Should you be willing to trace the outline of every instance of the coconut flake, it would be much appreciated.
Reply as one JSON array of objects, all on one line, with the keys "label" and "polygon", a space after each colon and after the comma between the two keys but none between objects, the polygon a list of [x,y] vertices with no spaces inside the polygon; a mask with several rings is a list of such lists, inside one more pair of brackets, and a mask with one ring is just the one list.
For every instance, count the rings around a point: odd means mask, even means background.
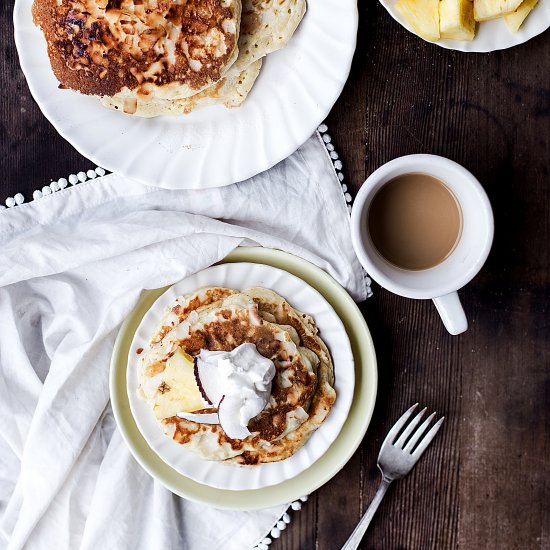
[{"label": "coconut flake", "polygon": [[[223,397],[224,393],[222,385],[220,381],[220,375],[216,364],[202,360],[200,356],[195,358],[195,379],[203,397],[209,404],[216,406],[220,402]],[[219,352],[220,354],[224,354],[224,352]]]},{"label": "coconut flake", "polygon": [[180,418],[198,423],[207,424],[219,424],[218,413],[195,413],[179,412],[175,415]]},{"label": "coconut flake", "polygon": [[240,420],[240,410],[241,404],[239,399],[235,397],[230,397],[224,396],[219,404],[218,413],[219,421],[226,435],[232,439],[244,439],[252,434],[247,427],[241,425]]}]

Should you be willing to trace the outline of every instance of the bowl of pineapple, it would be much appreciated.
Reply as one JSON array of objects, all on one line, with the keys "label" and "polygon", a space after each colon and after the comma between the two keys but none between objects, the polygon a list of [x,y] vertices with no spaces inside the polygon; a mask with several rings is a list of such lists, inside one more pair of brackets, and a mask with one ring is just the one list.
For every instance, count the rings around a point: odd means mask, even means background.
[{"label": "bowl of pineapple", "polygon": [[550,27],[550,0],[381,0],[381,4],[386,8],[393,18],[408,30],[426,41],[432,42],[444,48],[470,52],[487,52],[509,48],[527,41]]}]

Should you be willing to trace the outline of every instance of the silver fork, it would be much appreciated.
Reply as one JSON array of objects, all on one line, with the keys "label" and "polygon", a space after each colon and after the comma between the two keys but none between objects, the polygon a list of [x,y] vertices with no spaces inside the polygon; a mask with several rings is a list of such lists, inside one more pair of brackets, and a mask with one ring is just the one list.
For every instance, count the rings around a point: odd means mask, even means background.
[{"label": "silver fork", "polygon": [[418,406],[418,402],[404,413],[391,429],[383,442],[378,459],[378,466],[382,474],[382,480],[379,488],[369,507],[348,540],[341,550],[353,550],[357,549],[372,519],[391,483],[395,480],[401,479],[410,472],[420,457],[432,440],[444,421],[444,417],[438,420],[426,434],[423,438],[424,433],[435,416],[435,412],[430,415],[417,429],[417,427],[427,409],[420,411],[398,437],[399,432],[403,429],[414,411]]}]

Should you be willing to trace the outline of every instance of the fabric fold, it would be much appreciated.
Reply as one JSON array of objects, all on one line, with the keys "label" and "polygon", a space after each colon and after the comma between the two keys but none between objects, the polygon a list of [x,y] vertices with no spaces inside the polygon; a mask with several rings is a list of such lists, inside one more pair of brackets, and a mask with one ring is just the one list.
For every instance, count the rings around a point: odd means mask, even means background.
[{"label": "fabric fold", "polygon": [[136,303],[143,290],[171,284],[224,258],[234,247],[253,244],[287,251],[314,263],[334,276],[359,301],[368,294],[362,270],[349,242],[349,216],[339,183],[321,140],[315,135],[296,153],[266,173],[227,188],[198,191],[176,191],[159,189],[110,175],[0,213],[0,465],[0,536],[7,548],[66,549],[82,548],[145,549],[160,547],[191,549],[249,548],[267,532],[285,509],[281,507],[246,513],[219,510],[179,499],[148,476],[132,457],[115,428],[109,401],[108,381],[110,357],[118,329]]}]

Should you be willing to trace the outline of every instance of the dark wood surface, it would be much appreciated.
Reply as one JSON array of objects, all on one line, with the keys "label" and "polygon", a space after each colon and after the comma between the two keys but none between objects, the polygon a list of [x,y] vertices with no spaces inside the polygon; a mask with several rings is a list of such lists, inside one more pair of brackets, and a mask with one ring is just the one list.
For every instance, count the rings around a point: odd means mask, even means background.
[{"label": "dark wood surface", "polygon": [[[313,495],[272,548],[276,550],[337,549],[345,542],[375,492],[380,478],[375,464],[379,447],[389,427],[410,404],[418,401],[447,416],[443,430],[410,476],[390,489],[364,540],[362,548],[390,550],[435,549],[550,549],[550,347],[549,292],[550,183],[548,174],[550,155],[550,36],[548,32],[517,48],[489,54],[462,54],[425,43],[397,25],[377,2],[361,1],[358,48],[349,82],[328,120],[331,135],[344,163],[348,184],[357,190],[369,173],[388,160],[407,153],[438,153],[461,163],[478,177],[491,197],[496,223],[495,241],[489,260],[479,276],[460,293],[471,326],[466,334],[452,338],[445,331],[431,303],[398,298],[374,285],[375,296],[362,306],[374,339],[379,363],[379,391],[375,413],[362,446],[341,473]],[[0,36],[0,155],[2,171],[0,199],[21,191],[29,201],[34,189],[74,171],[93,167],[57,134],[35,106],[19,68],[12,36],[12,0],[1,3]]]}]

